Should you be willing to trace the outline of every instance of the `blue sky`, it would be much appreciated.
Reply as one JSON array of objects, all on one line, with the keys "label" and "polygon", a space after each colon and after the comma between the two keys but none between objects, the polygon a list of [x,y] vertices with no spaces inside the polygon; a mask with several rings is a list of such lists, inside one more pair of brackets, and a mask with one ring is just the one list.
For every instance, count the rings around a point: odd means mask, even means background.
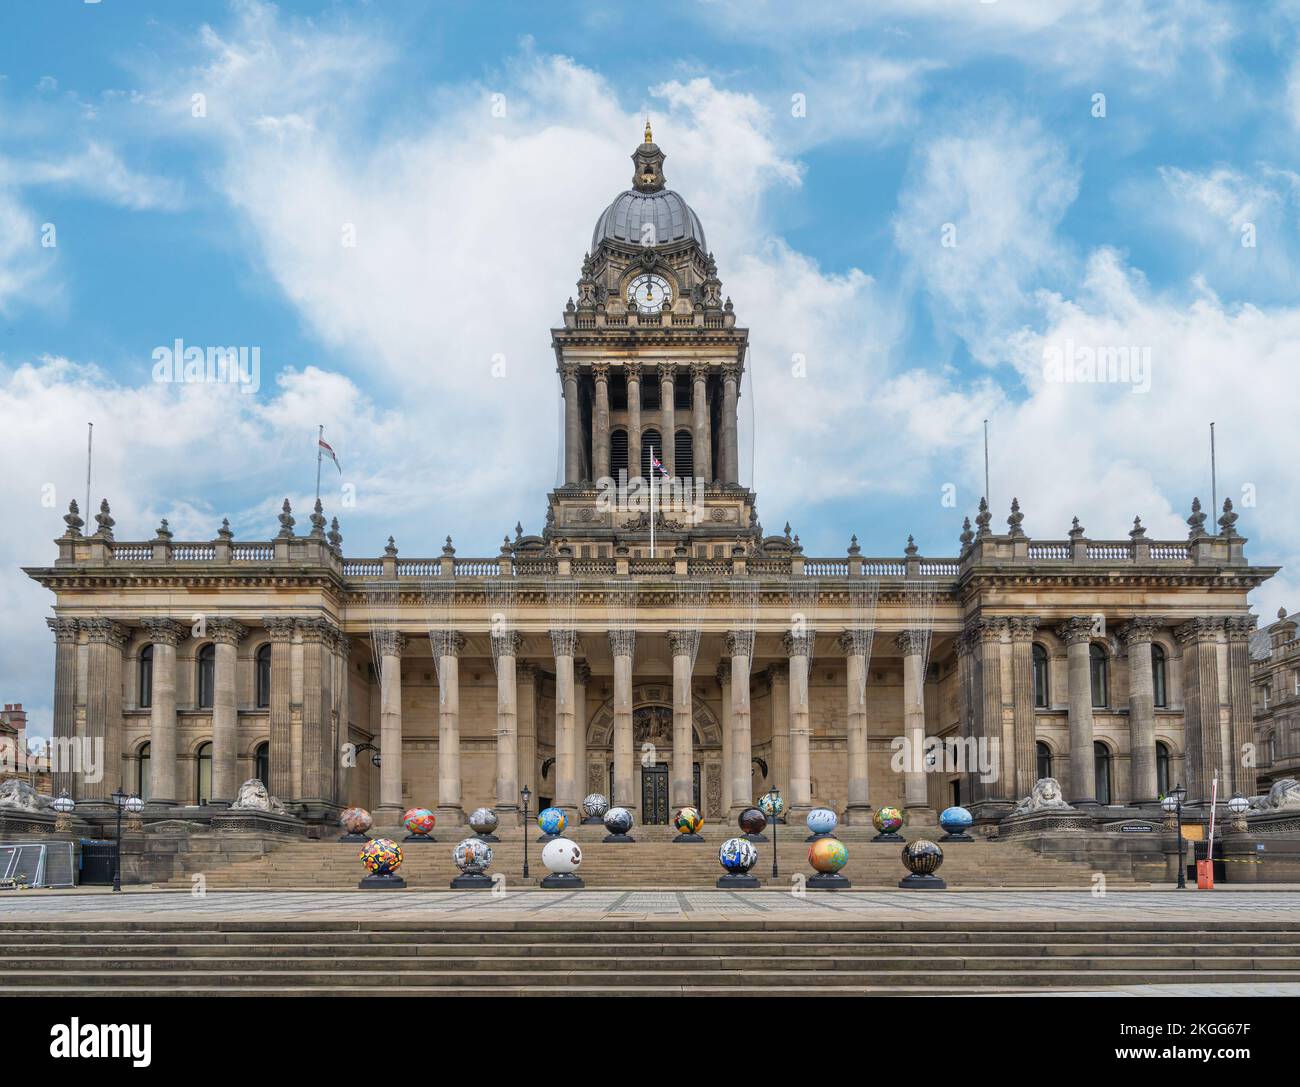
[{"label": "blue sky", "polygon": [[[949,555],[982,490],[981,424],[990,418],[995,526],[1017,494],[1032,537],[1061,539],[1076,514],[1095,538],[1120,538],[1138,513],[1156,537],[1180,537],[1193,494],[1209,499],[1208,422],[1218,423],[1221,492],[1238,503],[1251,558],[1288,567],[1256,600],[1263,616],[1294,600],[1300,509],[1294,481],[1300,219],[1300,4],[1141,0],[885,0],[819,6],[794,16],[778,3],[665,3],[646,9],[588,4],[64,2],[0,10],[0,394],[11,454],[0,488],[10,524],[0,547],[0,687],[47,719],[53,654],[43,622],[50,600],[15,568],[50,561],[67,499],[83,495],[85,422],[96,422],[95,499],[109,497],[122,539],[146,539],[163,516],[183,539],[209,539],[224,516],[243,539],[269,538],[286,494],[304,526],[314,480],[315,424],[324,423],[345,469],[325,482],[326,512],[341,516],[347,554],[377,554],[391,532],[405,555],[433,554],[449,532],[461,554],[490,554],[517,519],[539,531],[556,464],[556,382],[549,342],[601,209],[629,182],[629,155],[650,112],[669,181],[700,214],[740,322],[751,328],[752,477],[768,532],[790,520],[810,554],[841,554],[854,531],[868,554],[897,554],[911,532],[925,554]],[[153,350],[180,337],[189,345],[257,346],[263,367],[258,391],[153,382]],[[1050,351],[1077,345],[1147,353],[1150,383],[1064,384],[1044,376]]]}]

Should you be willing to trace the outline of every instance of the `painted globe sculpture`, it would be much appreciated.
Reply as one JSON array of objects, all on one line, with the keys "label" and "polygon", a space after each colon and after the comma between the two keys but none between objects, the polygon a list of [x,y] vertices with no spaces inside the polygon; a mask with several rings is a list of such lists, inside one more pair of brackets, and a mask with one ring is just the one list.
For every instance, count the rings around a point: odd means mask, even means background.
[{"label": "painted globe sculpture", "polygon": [[406,811],[403,818],[403,825],[409,834],[423,836],[430,834],[434,828],[436,820],[433,812],[426,808],[413,808]]},{"label": "painted globe sculpture", "polygon": [[806,817],[806,825],[811,833],[820,835],[832,833],[838,824],[838,816],[833,810],[826,808],[813,808]]},{"label": "painted globe sculpture", "polygon": [[582,808],[585,815],[591,818],[603,818],[609,808],[609,801],[604,795],[597,793],[587,795],[582,802]]},{"label": "painted globe sculpture", "polygon": [[904,864],[913,875],[931,875],[941,866],[943,859],[943,853],[939,845],[926,839],[917,839],[910,842],[903,848],[901,856]]},{"label": "painted globe sculpture", "polygon": [[603,818],[604,825],[610,834],[627,834],[633,826],[633,820],[631,812],[627,809],[622,807],[615,807],[607,810]]},{"label": "painted globe sculpture", "polygon": [[951,806],[944,810],[939,817],[939,823],[942,829],[951,834],[960,834],[966,832],[973,822],[973,817],[969,810],[960,806]]},{"label": "painted globe sculpture", "polygon": [[757,851],[750,842],[742,838],[730,838],[724,842],[719,851],[719,861],[722,867],[729,873],[742,875],[748,873],[756,864],[758,857]]},{"label": "painted globe sculpture", "polygon": [[558,838],[545,845],[542,852],[542,860],[545,867],[552,873],[563,874],[575,872],[582,862],[582,853],[578,844],[568,839]]},{"label": "painted globe sculpture", "polygon": [[785,800],[779,793],[769,792],[759,798],[757,805],[762,812],[770,819],[774,819],[782,814],[785,809]]},{"label": "painted globe sculpture", "polygon": [[467,838],[458,843],[453,850],[453,859],[460,872],[471,875],[482,875],[492,862],[493,854],[489,845],[477,838]]},{"label": "painted globe sculpture", "polygon": [[822,838],[811,843],[808,856],[810,866],[820,874],[834,874],[844,867],[848,858],[848,852],[843,842],[834,838]]},{"label": "painted globe sculpture", "polygon": [[887,806],[879,809],[875,812],[872,822],[877,831],[881,833],[895,833],[902,827],[904,821],[902,812],[897,807]]},{"label": "painted globe sculpture", "polygon": [[693,807],[684,807],[677,812],[673,822],[674,827],[682,834],[697,834],[704,824],[704,820],[699,811]]},{"label": "painted globe sculpture", "polygon": [[558,835],[563,832],[567,824],[567,820],[563,810],[555,807],[548,807],[539,812],[537,819],[537,823],[542,832],[549,835]]},{"label": "painted globe sculpture", "polygon": [[403,851],[395,841],[387,838],[376,838],[369,841],[361,850],[360,859],[372,875],[380,876],[391,875],[400,867],[403,861]]},{"label": "painted globe sculpture", "polygon": [[751,807],[743,810],[738,819],[738,823],[741,830],[748,834],[760,834],[767,827],[767,817],[761,810],[755,807]]},{"label": "painted globe sculpture", "polygon": [[371,829],[373,822],[372,817],[368,811],[359,807],[349,807],[342,811],[339,818],[339,823],[348,833],[362,835]]},{"label": "painted globe sculpture", "polygon": [[478,834],[491,834],[498,828],[499,824],[498,816],[492,808],[481,807],[474,810],[471,814],[468,821],[470,827]]}]

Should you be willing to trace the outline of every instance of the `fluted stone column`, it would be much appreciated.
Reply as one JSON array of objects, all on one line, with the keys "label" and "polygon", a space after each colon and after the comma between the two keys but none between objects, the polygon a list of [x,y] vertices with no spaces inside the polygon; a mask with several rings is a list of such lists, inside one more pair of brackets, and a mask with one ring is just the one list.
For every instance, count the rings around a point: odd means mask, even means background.
[{"label": "fluted stone column", "polygon": [[632,714],[632,667],[636,633],[632,630],[616,629],[608,632],[614,667],[614,693],[613,752],[614,770],[613,795],[609,798],[611,806],[625,806],[635,817],[639,809],[639,798],[635,794],[633,779],[634,761]]},{"label": "fluted stone column", "polygon": [[903,683],[904,733],[908,740],[911,756],[904,770],[904,806],[911,812],[910,819],[916,821],[934,817],[929,805],[928,790],[923,757],[926,732],[922,664],[923,635],[916,631],[903,631],[896,636],[896,646],[903,658]]},{"label": "fluted stone column", "polygon": [[153,645],[153,682],[150,721],[150,804],[156,806],[174,806],[177,802],[177,782],[176,646],[188,635],[188,628],[172,619],[149,617],[141,621]]},{"label": "fluted stone column", "polygon": [[380,658],[380,800],[375,819],[377,825],[391,827],[399,824],[404,813],[403,790],[403,744],[401,660],[406,637],[398,631],[383,630],[374,635]]},{"label": "fluted stone column", "polygon": [[555,658],[556,692],[555,719],[556,790],[553,804],[564,811],[567,819],[572,823],[578,815],[579,806],[576,725],[574,658],[577,646],[577,635],[575,630],[552,630],[550,634]]},{"label": "fluted stone column", "polygon": [[500,818],[507,812],[516,812],[519,807],[518,748],[517,656],[522,647],[522,635],[515,631],[492,635],[492,645],[497,669],[497,715],[496,748],[497,764],[496,809]]},{"label": "fluted stone column", "polygon": [[337,760],[333,730],[334,648],[339,632],[331,621],[322,616],[297,620],[296,629],[301,641],[302,657],[302,709],[300,739],[300,793],[297,798],[306,805],[306,814],[314,818],[325,817],[334,800]]},{"label": "fluted stone column", "polygon": [[[78,619],[51,617],[46,620],[48,627],[55,634],[56,650],[54,702],[53,707],[53,740],[58,741],[71,741],[76,736],[76,700]],[[76,785],[72,768],[60,765],[53,768],[53,792],[57,796],[66,791],[72,796]]]},{"label": "fluted stone column", "polygon": [[659,458],[670,478],[676,477],[675,460],[675,382],[676,364],[670,361],[664,360],[658,363],[658,376],[660,384],[660,393],[661,443],[663,447],[659,454]]},{"label": "fluted stone column", "polygon": [[789,725],[790,747],[789,806],[791,816],[805,815],[811,806],[811,734],[809,696],[809,661],[812,649],[812,635],[786,633],[783,642],[789,665]]},{"label": "fluted stone column", "polygon": [[1094,735],[1091,684],[1090,650],[1093,621],[1088,615],[1069,618],[1059,629],[1058,634],[1067,645],[1068,685],[1068,718],[1070,761],[1070,775],[1066,800],[1075,805],[1096,805]]},{"label": "fluted stone column", "polygon": [[873,814],[869,797],[868,727],[865,699],[866,670],[869,665],[868,654],[872,633],[861,629],[849,629],[840,635],[840,647],[846,655],[846,735],[847,757],[847,805],[844,819],[848,826],[870,825]]},{"label": "fluted stone column", "polygon": [[98,618],[80,621],[88,636],[86,718],[85,739],[90,749],[80,751],[81,772],[74,781],[73,799],[106,805],[111,804],[110,796],[121,780],[121,729],[122,652],[128,638],[128,629],[113,620]]},{"label": "fluted stone column", "polygon": [[691,364],[692,392],[692,444],[695,477],[707,482],[712,480],[710,419],[708,410],[707,381],[710,371],[708,364],[702,361]]},{"label": "fluted stone column", "polygon": [[1014,617],[1009,620],[1012,646],[1012,701],[1014,748],[1014,800],[1028,796],[1037,778],[1036,726],[1033,679],[1033,639],[1039,621],[1031,617]]},{"label": "fluted stone column", "polygon": [[1224,783],[1224,739],[1221,722],[1220,685],[1217,641],[1225,626],[1222,618],[1196,618],[1177,627],[1174,632],[1183,649],[1184,727],[1188,801],[1209,802],[1214,772],[1219,771],[1221,787]]},{"label": "fluted stone column", "polygon": [[466,639],[458,632],[453,632],[438,645],[441,655],[439,674],[439,688],[438,796],[436,814],[439,823],[446,826],[459,826],[464,824],[466,818],[462,802],[459,714],[459,655],[465,649]]},{"label": "fluted stone column", "polygon": [[212,757],[211,804],[227,807],[236,798],[239,784],[237,769],[237,699],[236,676],[238,644],[249,633],[241,624],[230,618],[216,618],[208,622],[208,632],[214,644],[214,692],[212,714]]},{"label": "fluted stone column", "polygon": [[674,809],[694,805],[693,768],[693,720],[691,691],[693,658],[698,647],[699,631],[668,631],[668,640],[672,656],[673,682],[673,746],[670,785],[670,802]]},{"label": "fluted stone column", "polygon": [[736,815],[753,804],[751,715],[750,698],[750,675],[754,636],[753,631],[733,631],[726,634],[726,651],[730,659],[731,671],[732,763],[731,815]]},{"label": "fluted stone column", "polygon": [[[587,730],[588,724],[586,702],[587,689],[591,676],[590,665],[584,660],[577,660],[574,664],[574,683],[575,765],[576,795],[579,806],[587,794],[592,791],[589,781],[587,741]],[[584,816],[580,811],[578,815],[579,820]]]},{"label": "fluted stone column", "polygon": [[595,363],[592,367],[594,387],[593,434],[593,474],[596,479],[607,478],[610,474],[610,435],[608,383],[609,367],[608,363]]},{"label": "fluted stone column", "polygon": [[1131,764],[1131,804],[1155,804],[1158,795],[1152,657],[1152,639],[1162,625],[1159,620],[1148,618],[1135,618],[1119,632],[1127,647],[1129,670],[1129,696],[1128,700]]},{"label": "fluted stone column", "polygon": [[976,641],[975,645],[979,699],[976,735],[989,758],[997,757],[993,781],[983,781],[977,767],[968,772],[972,801],[1006,802],[1008,784],[1006,770],[1009,746],[1003,737],[1002,652],[1002,638],[1008,627],[1008,621],[1000,616],[975,620]]},{"label": "fluted stone column", "polygon": [[733,768],[733,720],[731,698],[731,665],[729,659],[723,658],[717,666],[716,677],[720,689],[722,745],[722,781],[721,812],[708,812],[708,817],[714,819],[723,819],[732,808]]},{"label": "fluted stone column", "polygon": [[271,639],[271,683],[268,713],[269,733],[268,750],[271,781],[265,783],[272,795],[282,798],[291,797],[293,789],[292,727],[291,710],[293,677],[292,660],[292,645],[295,623],[294,619],[276,616],[264,618],[263,623]]},{"label": "fluted stone column", "polygon": [[740,366],[734,362],[723,365],[723,398],[721,451],[724,463],[721,475],[723,482],[733,484],[738,483],[738,404],[740,373]]},{"label": "fluted stone column", "polygon": [[580,458],[581,438],[581,416],[579,398],[578,363],[566,362],[561,365],[564,394],[565,438],[565,484],[569,485],[578,483],[582,479]]},{"label": "fluted stone column", "polygon": [[[769,723],[769,734],[771,738],[770,755],[768,762],[769,776],[762,786],[754,785],[754,791],[761,794],[776,786],[782,788],[788,806],[791,770],[790,703],[790,669],[786,662],[773,662],[759,674],[758,680],[767,684]],[[751,698],[755,691],[763,694],[763,688],[756,684],[751,687]]]},{"label": "fluted stone column", "polygon": [[1255,760],[1245,760],[1246,746],[1254,742],[1254,727],[1250,683],[1249,641],[1257,623],[1256,617],[1249,615],[1227,617],[1224,623],[1228,643],[1229,695],[1231,761],[1227,764],[1231,767],[1231,781],[1224,783],[1229,795],[1236,791],[1249,798],[1257,793],[1257,778]]},{"label": "fluted stone column", "polygon": [[[635,478],[640,475],[641,459],[641,396],[642,362],[630,359],[624,365],[627,386],[628,444],[628,478]],[[583,790],[585,795],[586,787],[584,778]]]}]

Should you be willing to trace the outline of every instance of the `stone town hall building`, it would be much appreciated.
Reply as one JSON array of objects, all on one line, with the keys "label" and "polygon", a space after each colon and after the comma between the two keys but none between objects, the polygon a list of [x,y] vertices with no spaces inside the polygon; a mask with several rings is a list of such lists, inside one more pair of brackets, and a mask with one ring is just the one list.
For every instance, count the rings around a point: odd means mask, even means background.
[{"label": "stone town hall building", "polygon": [[[956,800],[988,818],[1005,814],[1039,777],[1054,776],[1076,805],[1148,804],[1178,781],[1201,800],[1217,770],[1224,794],[1256,792],[1254,766],[1241,755],[1252,738],[1248,594],[1275,570],[1248,565],[1229,502],[1215,525],[1195,502],[1186,540],[1148,540],[1138,520],[1125,540],[1091,540],[1077,521],[1065,540],[1029,539],[1016,503],[1001,532],[984,503],[953,557],[863,557],[855,541],[841,557],[805,557],[796,536],[762,534],[754,494],[741,480],[736,426],[749,340],[722,288],[699,218],[663,178],[664,155],[646,131],[631,185],[600,214],[576,290],[551,336],[564,396],[564,482],[550,493],[542,536],[517,534],[492,557],[430,556],[344,557],[337,519],[328,525],[320,506],[298,527],[286,501],[274,539],[238,541],[224,524],[211,541],[177,542],[163,523],[152,540],[121,542],[105,501],[90,531],[73,504],[54,564],[25,571],[54,594],[54,734],[104,740],[109,772],[93,785],[64,770],[55,781],[91,810],[119,785],[149,799],[146,818],[221,812],[246,778],[261,777],[294,815],[324,821],[350,802],[374,809],[378,826],[394,825],[407,805],[433,806],[444,826],[480,804],[516,810],[522,786],[571,812],[589,790],[606,793],[646,822],[667,822],[674,807],[697,801],[709,821],[722,820],[775,784],[797,810],[823,804],[858,825],[881,803],[905,805],[919,822]],[[989,760],[981,775],[941,753],[892,765],[896,736],[972,739]],[[653,514],[643,484],[659,460]]]}]

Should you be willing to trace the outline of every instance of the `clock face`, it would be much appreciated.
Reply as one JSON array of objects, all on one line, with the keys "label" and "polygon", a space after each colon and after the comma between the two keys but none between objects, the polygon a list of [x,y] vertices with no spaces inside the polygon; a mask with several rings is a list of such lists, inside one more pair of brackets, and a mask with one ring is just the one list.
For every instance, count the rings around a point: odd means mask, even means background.
[{"label": "clock face", "polygon": [[652,313],[661,311],[664,304],[672,299],[671,287],[666,279],[656,274],[644,274],[637,277],[629,284],[627,294],[629,305],[634,306],[640,313]]}]

